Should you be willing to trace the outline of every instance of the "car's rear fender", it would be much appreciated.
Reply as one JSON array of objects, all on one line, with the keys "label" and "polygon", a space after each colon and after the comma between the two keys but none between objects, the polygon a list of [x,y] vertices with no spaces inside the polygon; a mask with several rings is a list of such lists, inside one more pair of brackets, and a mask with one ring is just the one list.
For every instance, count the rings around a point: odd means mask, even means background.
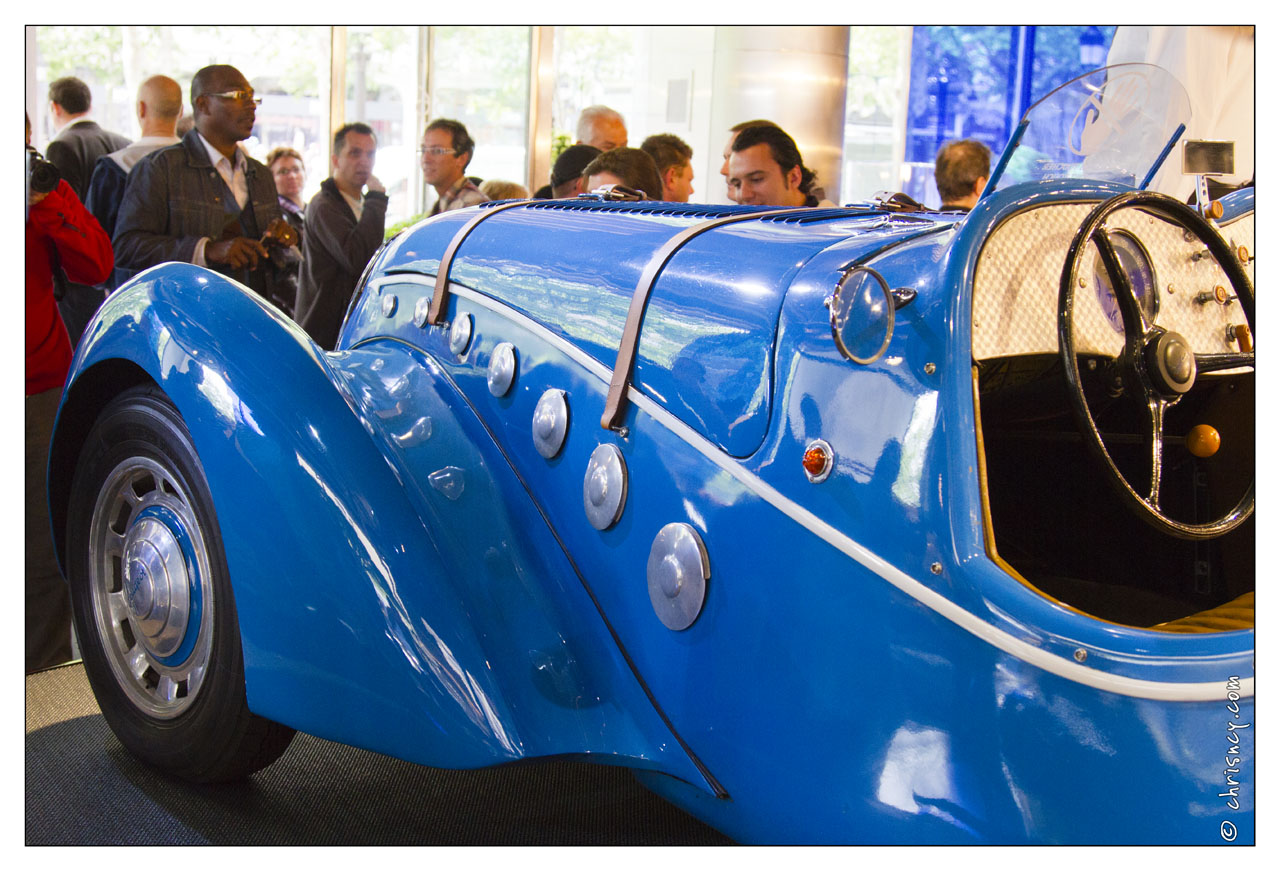
[{"label": "car's rear fender", "polygon": [[[91,325],[74,362],[54,441],[50,484],[54,518],[65,518],[75,461],[95,414],[119,391],[147,379],[158,385],[179,410],[196,445],[216,508],[240,619],[249,705],[255,713],[313,734],[440,767],[470,767],[552,752],[576,752],[578,745],[552,746],[522,735],[522,712],[512,710],[507,683],[537,677],[491,667],[467,604],[446,578],[447,565],[376,437],[378,422],[367,419],[332,362],[298,327],[239,285],[193,266],[170,264],[152,269],[109,299]],[[613,752],[636,764],[666,768],[645,729],[628,728]],[[613,688],[630,709],[639,690]],[[630,712],[648,724],[654,714]]]}]

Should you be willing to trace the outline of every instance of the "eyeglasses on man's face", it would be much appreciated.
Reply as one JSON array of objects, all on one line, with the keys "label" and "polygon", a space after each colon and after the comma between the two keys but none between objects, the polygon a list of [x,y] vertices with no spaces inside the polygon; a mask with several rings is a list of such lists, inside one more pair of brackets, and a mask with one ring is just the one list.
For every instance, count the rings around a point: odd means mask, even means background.
[{"label": "eyeglasses on man's face", "polygon": [[433,146],[434,147],[421,146],[418,150],[418,154],[428,154],[434,156],[456,155],[458,153],[456,149],[447,147]]},{"label": "eyeglasses on man's face", "polygon": [[262,105],[262,98],[256,97],[254,90],[233,90],[224,92],[207,94],[204,96],[214,97],[236,101],[242,103],[251,103],[256,106]]}]

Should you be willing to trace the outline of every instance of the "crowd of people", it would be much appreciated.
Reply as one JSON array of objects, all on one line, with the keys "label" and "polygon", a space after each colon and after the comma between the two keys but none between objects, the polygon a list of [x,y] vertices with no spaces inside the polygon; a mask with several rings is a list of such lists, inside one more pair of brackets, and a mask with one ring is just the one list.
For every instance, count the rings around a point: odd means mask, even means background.
[{"label": "crowd of people", "polygon": [[[155,74],[140,85],[135,109],[142,136],[134,142],[93,122],[90,88],[75,76],[58,79],[49,88],[50,115],[57,132],[45,152],[61,178],[51,190],[29,192],[26,231],[26,389],[27,671],[69,659],[69,605],[50,542],[44,484],[50,433],[75,345],[104,297],[135,273],[171,260],[207,267],[248,286],[293,319],[324,349],[334,348],[345,309],[362,272],[384,239],[388,196],[374,172],[378,145],[375,129],[362,122],[346,124],[333,133],[330,174],[308,203],[302,199],[307,167],[294,148],[276,147],[261,164],[239,144],[250,137],[261,101],[242,72],[226,64],[199,69],[190,86],[191,115],[184,115],[182,87],[172,78]],[[692,147],[671,133],[654,134],[632,149],[623,116],[600,104],[581,111],[574,144],[561,151],[536,199],[567,198],[602,190],[622,198],[687,203],[693,193]],[[731,127],[721,170],[729,200],[759,206],[833,207],[791,136],[771,121],[754,119]],[[528,198],[521,184],[467,175],[476,144],[463,123],[439,117],[426,126],[419,151],[424,180],[437,194],[430,215],[494,200]],[[938,184],[945,209],[969,209],[989,175],[990,152],[980,143],[968,140],[947,145],[938,153]],[[27,146],[31,157],[31,123],[27,118]]]}]

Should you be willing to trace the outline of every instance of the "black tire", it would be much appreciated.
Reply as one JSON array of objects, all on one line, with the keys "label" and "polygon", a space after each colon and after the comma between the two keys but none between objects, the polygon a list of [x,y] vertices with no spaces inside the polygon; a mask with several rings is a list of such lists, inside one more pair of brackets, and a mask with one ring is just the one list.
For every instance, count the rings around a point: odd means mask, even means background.
[{"label": "black tire", "polygon": [[169,773],[196,782],[228,781],[245,777],[276,760],[292,740],[293,730],[252,714],[247,706],[238,620],[218,524],[201,463],[180,414],[158,387],[145,385],[123,393],[106,406],[88,435],[73,478],[67,522],[67,564],[75,623],[87,675],[104,717],[122,744],[136,757]]}]

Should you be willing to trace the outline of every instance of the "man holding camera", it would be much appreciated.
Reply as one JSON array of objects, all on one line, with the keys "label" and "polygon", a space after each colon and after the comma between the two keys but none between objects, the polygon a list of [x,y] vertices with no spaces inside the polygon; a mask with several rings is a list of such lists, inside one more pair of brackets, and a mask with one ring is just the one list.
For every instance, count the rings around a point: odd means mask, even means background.
[{"label": "man holding camera", "polygon": [[27,673],[70,660],[70,600],[54,556],[46,491],[47,462],[52,429],[73,350],[53,294],[54,269],[60,266],[70,280],[90,285],[106,280],[114,262],[109,238],[54,168],[29,149],[31,132],[29,117],[25,128],[28,150],[28,192],[25,234],[26,325],[25,473],[26,575],[26,669]]},{"label": "man holding camera", "polygon": [[198,71],[192,81],[191,96],[195,126],[179,144],[157,150],[139,161],[131,170],[112,239],[119,267],[136,271],[167,261],[188,262],[211,268],[246,285],[290,314],[293,310],[295,287],[283,266],[298,257],[296,234],[283,219],[271,173],[237,144],[251,135],[260,101],[241,72],[228,65],[212,65]]}]

